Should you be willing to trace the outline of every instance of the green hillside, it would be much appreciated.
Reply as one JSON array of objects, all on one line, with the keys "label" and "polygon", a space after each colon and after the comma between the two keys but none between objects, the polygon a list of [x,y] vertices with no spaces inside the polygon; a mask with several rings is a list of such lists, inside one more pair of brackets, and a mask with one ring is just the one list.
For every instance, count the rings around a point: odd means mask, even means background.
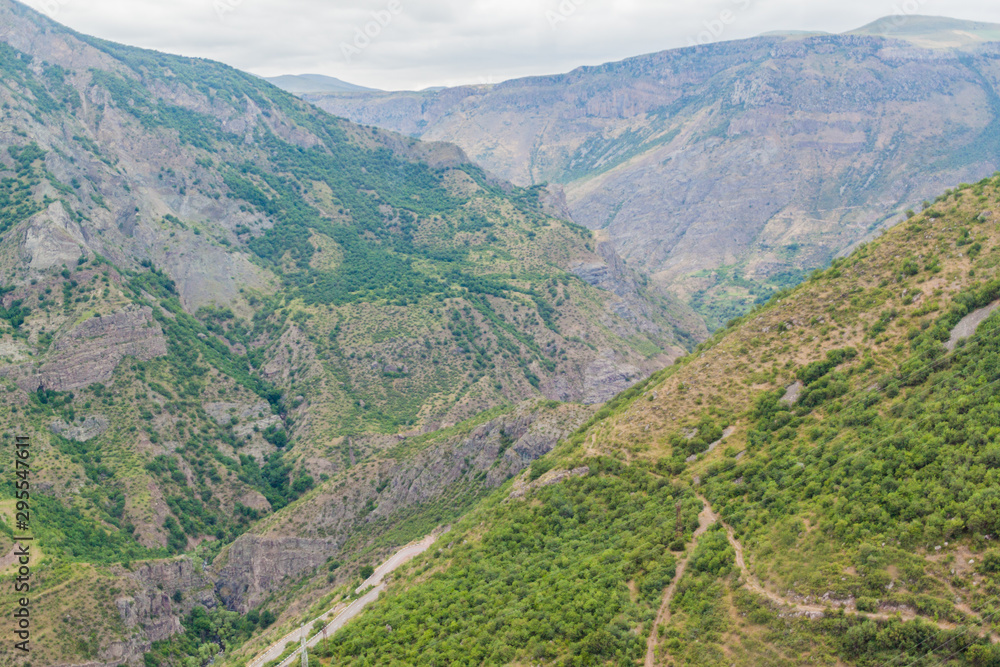
[{"label": "green hillside", "polygon": [[[947,193],[928,209],[732,324],[677,364],[618,397],[514,484],[530,483],[524,496],[505,487],[470,513],[430,552],[416,561],[370,613],[315,650],[338,664],[637,664],[650,648],[651,664],[729,665],[908,664],[989,665],[1000,659],[998,516],[1000,320],[983,310],[1000,302],[1000,175]],[[544,487],[530,480],[583,467],[587,472]],[[686,569],[673,591],[666,585],[683,564]],[[796,381],[797,399],[782,400]],[[665,590],[672,596],[657,615]]]},{"label": "green hillside", "polygon": [[[709,335],[696,314],[618,256],[608,238],[558,217],[558,192],[510,184],[474,165],[452,144],[425,142],[332,117],[256,77],[207,61],[141,50],[79,35],[14,2],[0,0],[0,138],[0,434],[31,439],[30,521],[22,528],[14,477],[0,479],[0,576],[16,572],[15,535],[31,532],[33,666],[236,667],[322,613],[352,604],[373,568],[410,542],[432,535],[435,545],[389,577],[379,601],[312,651],[313,665],[1000,665],[1000,426],[1000,314],[1000,175],[950,191],[827,269],[771,273],[763,284],[727,263],[707,278],[741,289],[739,303],[771,298]],[[988,162],[994,144],[988,123],[976,150]],[[0,662],[24,663],[4,642]],[[737,312],[723,303],[712,317]]]},{"label": "green hillside", "polygon": [[899,221],[905,212],[959,182],[972,182],[997,171],[1000,70],[995,56],[1000,27],[989,23],[909,15],[890,16],[846,34],[780,33],[667,50],[540,77],[512,79],[496,86],[463,86],[431,91],[312,93],[303,97],[335,115],[421,138],[454,142],[485,168],[521,185],[552,183],[561,203],[560,214],[606,235],[621,255],[695,310],[713,332],[889,226]]}]

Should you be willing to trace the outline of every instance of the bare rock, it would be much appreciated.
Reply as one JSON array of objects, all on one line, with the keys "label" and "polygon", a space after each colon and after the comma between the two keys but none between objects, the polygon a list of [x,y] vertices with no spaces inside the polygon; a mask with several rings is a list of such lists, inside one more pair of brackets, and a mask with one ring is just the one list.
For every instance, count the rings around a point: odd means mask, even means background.
[{"label": "bare rock", "polygon": [[242,536],[231,545],[228,552],[228,561],[219,573],[216,590],[228,608],[246,612],[289,578],[296,576],[309,569],[319,567],[332,555],[336,554],[341,543],[332,539],[314,539],[285,537],[269,538],[248,534]]},{"label": "bare rock", "polygon": [[711,443],[705,453],[710,453],[716,449],[722,442],[733,434],[736,430],[735,426],[728,426],[723,432],[721,437],[717,440]]},{"label": "bare rock", "polygon": [[[215,595],[212,578],[200,570],[190,558],[183,558],[145,562],[132,571],[116,566],[115,573],[130,593],[114,600],[124,627],[132,631],[131,639],[112,643],[102,650],[101,659],[108,661],[108,665],[117,665],[150,650],[150,643],[163,640],[183,631],[181,618],[198,604],[210,609],[217,607],[219,602]],[[182,603],[173,602],[173,596],[179,592]]]},{"label": "bare rock", "polygon": [[788,386],[784,395],[779,401],[787,405],[792,405],[797,402],[798,399],[805,387],[805,385],[800,381],[796,381],[796,382]]},{"label": "bare rock", "polygon": [[67,391],[110,380],[115,369],[124,358],[130,356],[143,361],[166,355],[166,341],[160,328],[152,317],[152,311],[150,307],[129,306],[122,310],[105,316],[89,318],[55,341],[52,356],[36,373],[17,380],[20,387],[27,391],[34,391],[41,386],[60,391]]},{"label": "bare rock", "polygon": [[508,497],[510,499],[522,498],[530,492],[537,489],[553,485],[574,477],[580,477],[588,475],[590,471],[588,465],[570,470],[552,470],[545,473],[537,479],[526,484],[523,479],[518,479]]},{"label": "bare rock", "polygon": [[540,199],[545,213],[554,217],[572,221],[572,214],[569,206],[564,188],[560,185],[554,184],[550,184],[541,192]]},{"label": "bare rock", "polygon": [[259,491],[253,490],[249,490],[238,498],[237,502],[251,509],[261,512],[267,512],[271,510],[271,506],[267,499]]},{"label": "bare rock", "polygon": [[49,426],[50,431],[71,440],[82,442],[88,441],[102,434],[107,431],[110,425],[108,419],[101,415],[90,415],[85,418],[84,421],[77,425],[71,425],[62,420],[53,421]]},{"label": "bare rock", "polygon": [[61,265],[74,263],[83,254],[86,243],[83,232],[78,223],[72,220],[60,202],[53,203],[34,217],[25,233],[25,239],[22,245],[22,250],[31,269],[42,270]]},{"label": "bare rock", "polygon": [[615,362],[615,353],[610,350],[605,350],[600,357],[591,362],[586,368],[584,382],[584,393],[583,402],[587,404],[603,403],[628,388],[634,383],[635,379],[641,375],[641,371],[632,364]]},{"label": "bare rock", "polygon": [[954,350],[960,340],[970,337],[975,333],[981,323],[987,319],[1000,305],[1000,301],[996,301],[988,306],[978,309],[967,315],[958,322],[951,332],[950,338],[945,345],[949,351]]},{"label": "bare rock", "polygon": [[[435,444],[402,463],[388,462],[361,471],[361,479],[349,483],[349,492],[337,487],[339,480],[332,479],[311,501],[308,513],[300,513],[294,536],[282,534],[288,527],[280,524],[273,526],[266,535],[243,535],[216,560],[215,570],[220,573],[217,591],[230,608],[246,610],[280,587],[284,577],[295,577],[323,563],[329,556],[337,554],[349,536],[363,523],[389,520],[402,509],[435,501],[459,484],[477,483],[486,488],[495,488],[524,470],[535,460],[549,452],[592,414],[592,410],[578,407],[556,413],[542,413],[526,408],[479,425],[466,433]],[[382,442],[371,446],[381,448],[394,445],[399,439],[381,435]],[[389,484],[379,487],[378,480],[391,480]],[[351,451],[360,443],[352,440]]]}]

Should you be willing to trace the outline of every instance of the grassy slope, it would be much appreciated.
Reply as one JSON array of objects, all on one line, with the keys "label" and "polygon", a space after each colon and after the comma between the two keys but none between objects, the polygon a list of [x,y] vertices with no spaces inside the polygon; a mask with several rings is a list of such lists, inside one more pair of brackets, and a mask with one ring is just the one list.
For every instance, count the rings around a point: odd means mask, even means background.
[{"label": "grassy slope", "polygon": [[[474,664],[546,662],[556,664],[635,664],[638,638],[625,630],[633,622],[640,638],[648,631],[658,595],[643,593],[642,582],[675,559],[667,553],[674,504],[659,493],[684,498],[697,485],[745,546],[750,568],[768,588],[788,598],[842,604],[864,611],[913,610],[923,621],[874,621],[832,612],[821,621],[781,614],[775,605],[744,589],[733,571],[732,551],[719,527],[706,534],[675,597],[659,660],[664,664],[881,664],[888,659],[931,664],[989,664],[998,657],[975,636],[993,629],[998,595],[995,500],[997,479],[996,387],[1000,381],[1000,321],[993,315],[975,337],[950,354],[943,345],[956,322],[967,313],[1000,299],[1000,184],[1000,177],[950,192],[931,207],[720,333],[685,360],[619,397],[537,467],[568,468],[589,462],[591,474],[531,493],[526,501],[505,501],[506,488],[474,511],[433,551],[414,563],[390,596],[318,652],[341,664],[435,664],[453,655]],[[580,629],[570,622],[597,592],[618,595]],[[626,528],[617,526],[619,501],[602,504],[625,489],[632,517]],[[777,401],[797,378],[807,385],[792,408]],[[508,572],[514,562],[523,564],[505,586],[492,584],[491,571]],[[729,425],[736,430],[709,454],[704,450]],[[576,585],[590,576],[603,581],[599,588]],[[949,621],[960,626],[953,633],[934,624]],[[698,502],[683,505],[690,520]],[[581,533],[594,543],[580,550]],[[629,542],[604,552],[617,539]]]}]

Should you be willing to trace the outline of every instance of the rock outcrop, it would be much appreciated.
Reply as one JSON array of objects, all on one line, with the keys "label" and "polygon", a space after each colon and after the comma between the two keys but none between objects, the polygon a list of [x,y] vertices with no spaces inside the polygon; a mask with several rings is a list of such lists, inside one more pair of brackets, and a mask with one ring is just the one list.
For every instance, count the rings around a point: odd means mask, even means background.
[{"label": "rock outcrop", "polygon": [[[634,325],[639,331],[660,337],[664,335],[663,327],[657,323],[657,313],[665,311],[675,334],[681,337],[690,336],[698,340],[707,338],[708,332],[704,324],[686,307],[664,292],[660,292],[659,286],[644,286],[639,283],[636,272],[629,269],[605,234],[598,231],[598,241],[595,254],[602,261],[574,261],[567,268],[584,282],[616,295],[608,304],[609,312]],[[613,318],[609,318],[604,322],[621,336],[629,335],[620,324],[616,324]],[[676,350],[682,354],[683,350]]]},{"label": "rock outcrop", "polygon": [[564,406],[555,412],[526,408],[475,427],[469,433],[433,443],[422,451],[399,462],[392,459],[330,479],[319,495],[313,497],[307,507],[300,507],[272,524],[272,528],[263,535],[245,534],[218,557],[215,566],[218,594],[228,607],[246,611],[285,582],[323,564],[330,557],[336,554],[357,528],[368,522],[394,523],[402,512],[448,496],[460,485],[477,484],[483,489],[495,488],[553,449],[558,442],[589,417],[591,410],[578,406]]},{"label": "rock outcrop", "polygon": [[18,386],[28,391],[34,391],[40,387],[60,391],[68,391],[109,380],[121,360],[128,356],[144,361],[167,354],[166,341],[160,327],[153,319],[151,307],[129,306],[109,315],[89,318],[55,340],[48,358],[39,369],[18,379]]},{"label": "rock outcrop", "polygon": [[532,491],[559,483],[570,478],[586,476],[591,471],[587,465],[569,470],[554,470],[548,471],[535,480],[529,482],[523,477],[515,481],[514,487],[508,496],[508,499],[518,499],[523,498]]},{"label": "rock outcrop", "polygon": [[981,324],[1000,307],[1000,300],[987,306],[976,310],[962,318],[955,326],[950,334],[949,340],[945,343],[945,347],[950,351],[955,349],[959,342],[974,335]]},{"label": "rock outcrop", "polygon": [[49,429],[54,433],[62,436],[68,439],[80,442],[86,442],[102,434],[108,430],[110,423],[107,418],[101,415],[88,415],[83,421],[76,425],[71,425],[62,420],[56,420],[49,425]]},{"label": "rock outcrop", "polygon": [[99,657],[103,662],[85,663],[103,667],[116,667],[123,664],[141,664],[142,655],[150,649],[153,642],[164,640],[184,630],[180,619],[198,605],[213,609],[220,603],[214,593],[213,580],[203,572],[189,557],[139,563],[131,570],[115,566],[114,571],[121,588],[130,591],[114,600],[117,610],[126,631],[126,637],[102,648]]},{"label": "rock outcrop", "polygon": [[594,404],[603,402],[631,386],[641,375],[641,370],[632,364],[624,363],[613,350],[603,350],[601,356],[590,363],[587,367],[585,377],[586,392],[584,398],[585,403]]},{"label": "rock outcrop", "polygon": [[257,604],[270,592],[278,589],[292,578],[308,570],[318,567],[338,553],[339,540],[286,537],[269,538],[248,533],[235,541],[228,550],[226,564],[221,570],[216,586],[217,593],[227,607],[244,612]]}]

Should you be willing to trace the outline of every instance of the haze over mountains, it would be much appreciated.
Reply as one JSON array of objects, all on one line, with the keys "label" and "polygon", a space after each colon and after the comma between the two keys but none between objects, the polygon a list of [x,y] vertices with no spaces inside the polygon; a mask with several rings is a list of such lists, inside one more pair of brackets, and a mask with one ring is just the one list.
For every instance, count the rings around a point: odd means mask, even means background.
[{"label": "haze over mountains", "polygon": [[[564,75],[420,94],[353,92],[316,99],[396,121],[406,133],[453,134],[495,168],[478,167],[461,147],[336,118],[260,78],[214,62],[133,48],[76,33],[11,0],[0,4],[0,434],[30,437],[32,667],[277,667],[290,630],[306,627],[311,665],[805,666],[818,664],[986,666],[1000,664],[1000,286],[1000,175],[976,178],[1000,160],[995,27],[917,18],[898,41],[870,35],[769,37],[646,56]],[[17,486],[0,477],[0,576],[17,572]],[[431,547],[366,593],[372,568],[415,539]],[[379,593],[378,600],[327,639],[313,620],[350,613]],[[881,236],[872,232],[924,197],[929,201]],[[9,642],[1,642],[2,664],[27,664]],[[341,86],[340,81],[305,76],[283,84]],[[3,588],[0,610],[15,609],[14,590]]]},{"label": "haze over mountains", "polygon": [[314,93],[369,91],[375,91],[375,89],[357,85],[329,76],[314,74],[303,74],[301,75],[285,75],[273,77],[264,77],[268,82],[293,94]]},{"label": "haze over mountains", "polygon": [[896,15],[882,18],[847,34],[893,38],[904,40],[922,48],[941,49],[963,48],[986,42],[1000,41],[1000,25],[992,23],[960,20],[945,17],[910,15]]},{"label": "haze over mountains", "polygon": [[555,183],[565,193],[571,219],[592,229],[605,229],[619,253],[690,304],[715,328],[776,289],[789,285],[948,186],[994,173],[1000,132],[997,46],[986,41],[998,36],[998,26],[927,17],[888,18],[844,35],[765,37],[662,52],[556,75],[426,92],[395,92],[304,95],[306,99],[334,114],[425,139],[449,141],[461,146],[476,162],[518,184]]}]

